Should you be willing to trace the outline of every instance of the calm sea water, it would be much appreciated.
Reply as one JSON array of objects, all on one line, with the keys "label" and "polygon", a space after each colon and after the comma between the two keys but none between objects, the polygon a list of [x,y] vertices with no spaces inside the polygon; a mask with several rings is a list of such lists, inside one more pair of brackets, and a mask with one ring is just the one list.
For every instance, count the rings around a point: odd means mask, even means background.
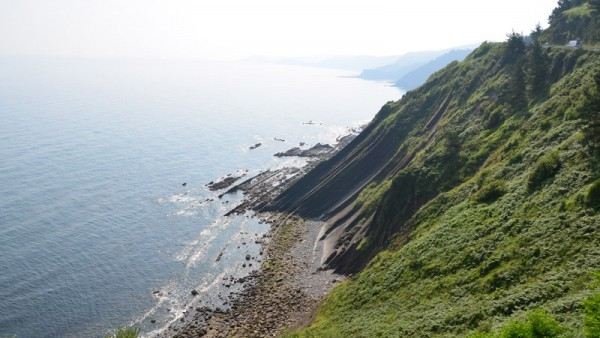
[{"label": "calm sea water", "polygon": [[[226,218],[221,215],[237,201],[235,195],[227,205],[204,185],[221,175],[247,169],[251,172],[285,164],[271,155],[303,142],[331,142],[348,127],[367,122],[385,101],[399,98],[401,92],[383,84],[358,80],[341,71],[246,63],[216,63],[181,61],[152,61],[10,58],[0,58],[0,336],[33,337],[98,337],[122,325],[139,325],[148,336],[160,331],[184,311],[193,297],[189,290],[196,288],[207,303],[215,299],[223,275],[248,273],[240,267],[246,253],[256,254],[257,246],[239,244],[265,232],[267,227],[246,216]],[[264,145],[254,151],[247,148],[260,141]],[[320,121],[323,125],[303,125],[307,120]],[[214,260],[222,250],[224,254],[219,263]],[[287,142],[275,142],[273,137],[283,138]]]}]

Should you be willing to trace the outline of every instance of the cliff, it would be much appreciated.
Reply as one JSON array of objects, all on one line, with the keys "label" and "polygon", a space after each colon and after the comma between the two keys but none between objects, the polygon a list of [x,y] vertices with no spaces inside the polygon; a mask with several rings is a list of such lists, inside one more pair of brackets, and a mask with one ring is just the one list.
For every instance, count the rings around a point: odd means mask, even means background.
[{"label": "cliff", "polygon": [[555,45],[542,47],[543,38],[558,28],[552,27],[541,36],[534,36],[534,43],[527,46],[521,36],[511,35],[506,43],[484,43],[461,62],[454,62],[432,75],[424,85],[406,94],[401,100],[385,104],[367,128],[344,149],[300,179],[266,208],[327,221],[321,237],[325,244],[324,266],[354,276],[333,291],[323,304],[314,322],[296,336],[463,336],[477,331],[486,332],[532,309],[543,308],[557,318],[558,325],[574,332],[582,331],[583,302],[592,292],[592,272],[600,270],[600,201],[599,139],[600,91],[600,54],[590,49],[570,49]]}]

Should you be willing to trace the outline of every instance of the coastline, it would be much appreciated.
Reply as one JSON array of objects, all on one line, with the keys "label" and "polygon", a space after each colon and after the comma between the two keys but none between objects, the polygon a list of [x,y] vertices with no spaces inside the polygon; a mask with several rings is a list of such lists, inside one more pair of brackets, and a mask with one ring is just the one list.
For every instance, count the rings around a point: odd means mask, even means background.
[{"label": "coastline", "polygon": [[269,231],[261,238],[255,241],[261,248],[259,257],[245,256],[247,263],[259,264],[258,268],[242,278],[223,277],[223,285],[232,290],[223,304],[223,308],[202,306],[191,309],[178,321],[172,323],[167,330],[158,336],[182,338],[191,337],[255,337],[276,336],[288,330],[300,327],[310,322],[319,303],[344,276],[322,268],[323,244],[320,240],[324,222],[304,219],[291,213],[265,212],[260,210],[291,185],[320,163],[330,158],[355,138],[360,129],[350,129],[348,134],[339,137],[329,152],[308,156],[299,156],[309,158],[304,166],[269,169],[249,178],[225,187],[219,198],[231,193],[242,192],[244,196],[241,202],[230,210],[225,216],[255,212],[253,217],[269,225]]},{"label": "coastline", "polygon": [[227,310],[202,308],[183,326],[172,335],[177,338],[192,337],[258,337],[275,336],[287,330],[299,327],[309,322],[322,298],[344,277],[327,270],[320,270],[321,262],[320,248],[318,241],[321,226],[320,222],[310,221],[286,214],[265,214],[259,215],[271,224],[270,241],[264,245],[264,260],[259,270],[248,276],[243,290],[233,298]]}]

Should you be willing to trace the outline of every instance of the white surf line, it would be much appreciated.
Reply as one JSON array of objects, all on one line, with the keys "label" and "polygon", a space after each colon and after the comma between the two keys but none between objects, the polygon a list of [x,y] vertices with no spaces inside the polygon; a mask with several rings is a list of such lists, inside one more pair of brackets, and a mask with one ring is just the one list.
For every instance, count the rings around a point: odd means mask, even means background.
[{"label": "white surf line", "polygon": [[[188,307],[194,300],[194,298],[187,303],[184,304],[179,302],[174,303],[175,306],[172,308],[172,312],[169,313],[173,315],[173,318],[160,327],[147,333],[141,335],[141,337],[154,337],[164,332],[168,329],[170,325],[176,322],[184,316],[185,312]],[[223,277],[224,273],[221,273],[214,278],[212,282],[209,283],[205,281],[195,288],[201,290],[200,293],[205,293],[211,287],[217,283]],[[150,315],[154,314],[159,307],[163,304],[165,300],[176,299],[175,297],[163,297],[166,299],[160,299],[158,303],[150,310],[146,312],[146,314],[136,321],[134,322],[139,323],[147,319]]]},{"label": "white surf line", "polygon": [[[207,250],[220,233],[231,225],[236,224],[239,228],[237,232],[233,234],[225,244],[221,252],[224,252],[230,245],[244,241],[252,242],[253,238],[247,228],[249,219],[241,219],[238,224],[233,222],[234,218],[221,215],[228,209],[221,205],[219,207],[221,216],[217,218],[206,228],[201,231],[196,238],[187,244],[180,252],[175,255],[175,260],[180,261],[186,261],[186,271],[194,266],[197,261],[205,256]],[[170,314],[174,316],[162,326],[156,329],[146,333],[142,333],[141,337],[155,337],[167,331],[172,324],[180,320],[187,312],[188,307],[199,299],[195,297],[185,304],[177,300],[176,286],[170,288],[174,297],[164,296],[160,296],[157,303],[150,309],[140,317],[132,322],[131,325],[145,321],[151,316],[166,302],[170,300],[175,301]],[[209,283],[205,281],[196,287],[200,295],[205,295],[219,284],[225,276],[232,275],[239,270],[234,266],[227,266]],[[166,201],[176,204],[194,203],[202,199],[192,197],[185,194],[175,194]],[[248,272],[243,272],[244,276],[248,275]],[[173,282],[167,285],[178,284]],[[255,219],[253,214],[250,219]],[[197,205],[201,207],[204,203]],[[213,267],[218,263],[214,262]],[[165,202],[162,198],[160,202]],[[250,235],[247,239],[245,235]],[[239,202],[243,203],[243,199]]]},{"label": "white surf line", "polygon": [[[231,219],[221,216],[208,228],[202,231],[199,237],[195,242],[195,245],[200,244],[200,246],[195,248],[194,252],[188,256],[186,263],[186,269],[188,269],[194,265],[200,259],[204,257],[206,252],[211,244],[217,237],[219,233],[228,228],[231,223]],[[201,238],[206,235],[208,237]],[[203,241],[199,243],[202,239]]]},{"label": "white surf line", "polygon": [[[173,318],[160,327],[147,333],[143,333],[140,337],[154,337],[166,331],[170,325],[181,319],[188,307],[195,299],[191,299],[188,303],[184,304],[176,297],[183,295],[176,292],[179,286],[179,291],[183,292],[183,286],[174,281],[161,288],[168,292],[159,297],[158,302],[141,316],[131,322],[130,325],[138,324],[146,320],[157,312],[165,302],[169,301],[173,304],[171,314]],[[190,269],[198,259],[204,256],[205,252],[217,236],[219,232],[226,228],[232,221],[228,218],[220,215],[210,226],[202,230],[195,239],[186,245],[175,257],[175,261],[186,261],[186,271]],[[227,269],[215,277],[209,284],[206,280],[196,287],[200,294],[205,294],[221,280],[228,272]],[[182,201],[181,194],[171,196],[169,202],[173,203]],[[188,196],[184,196],[183,201],[194,201]],[[224,208],[222,206],[220,212],[223,213]],[[174,295],[169,297],[170,294]]]},{"label": "white surf line", "polygon": [[[166,302],[169,301],[176,300],[176,298],[168,295],[174,294],[175,286],[176,282],[172,281],[162,288],[160,289],[167,291],[163,295],[158,297],[158,300],[154,306],[152,307],[142,315],[130,323],[130,326],[141,323],[156,313],[159,308]],[[152,337],[145,334],[142,334],[141,337]],[[157,332],[162,328],[158,328],[156,335],[161,332]],[[171,324],[169,321],[166,325],[167,326]]]},{"label": "white surf line", "polygon": [[[193,299],[179,307],[178,311],[174,312],[174,318],[167,322],[161,327],[141,335],[140,338],[148,338],[155,337],[163,333],[168,330],[171,325],[179,321],[186,313],[185,313],[191,304],[195,302],[196,296]],[[219,274],[209,283],[205,282],[196,287],[195,289],[198,290],[200,297],[205,294],[218,284],[225,276],[231,272],[231,269],[226,269]]]},{"label": "white surf line", "polygon": [[180,252],[175,255],[175,259],[178,261],[186,261],[186,268],[190,268],[203,254],[218,235],[218,230],[225,230],[231,221],[230,219],[222,215],[226,210],[224,206],[219,206],[219,216],[207,227],[201,230],[197,237],[186,245],[184,247]]}]

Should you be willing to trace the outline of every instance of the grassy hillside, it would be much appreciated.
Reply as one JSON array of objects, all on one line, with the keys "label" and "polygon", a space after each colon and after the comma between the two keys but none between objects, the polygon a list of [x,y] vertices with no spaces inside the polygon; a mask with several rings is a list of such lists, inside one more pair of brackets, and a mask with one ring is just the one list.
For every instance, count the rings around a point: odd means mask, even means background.
[{"label": "grassy hillside", "polygon": [[[526,48],[519,36],[512,36],[507,43],[482,45],[461,63],[454,63],[432,76],[427,83],[397,102],[387,104],[367,129],[347,149],[300,183],[311,188],[309,193],[300,193],[300,186],[279,200],[280,205],[302,211],[295,203],[311,203],[332,216],[330,234],[342,229],[329,265],[347,271],[376,255],[364,269],[335,289],[322,305],[315,320],[307,328],[290,334],[295,337],[433,337],[467,336],[478,332],[510,337],[548,336],[582,336],[584,332],[584,301],[600,291],[594,280],[594,273],[600,270],[600,156],[598,152],[600,97],[600,54],[586,50],[542,49],[538,44]],[[319,199],[319,193],[346,190],[351,191],[342,202],[329,204]],[[535,331],[538,324],[553,331],[544,335],[513,334],[511,330]],[[348,187],[342,184],[344,177],[352,176],[363,183]],[[359,169],[369,168],[368,162],[378,170],[361,179]]]},{"label": "grassy hillside", "polygon": [[[451,190],[476,175],[484,164],[526,123],[533,123],[540,115],[536,112],[551,105],[560,105],[560,118],[572,122],[576,114],[576,96],[555,102],[564,95],[578,95],[584,88],[578,87],[578,92],[570,93],[571,87],[580,85],[579,80],[588,74],[597,55],[588,51],[557,48],[544,49],[538,44],[526,48],[519,36],[513,36],[510,43],[500,44],[485,43],[462,62],[455,62],[435,74],[421,87],[408,93],[399,101],[386,104],[366,129],[347,147],[306,175],[280,196],[269,208],[284,211],[291,211],[306,217],[324,217],[329,221],[325,239],[331,243],[326,264],[340,272],[353,273],[361,270],[377,252],[389,245],[392,234],[410,232],[411,226],[410,219],[420,208],[439,194]],[[562,120],[557,117],[545,119],[544,126],[555,124]]]}]

